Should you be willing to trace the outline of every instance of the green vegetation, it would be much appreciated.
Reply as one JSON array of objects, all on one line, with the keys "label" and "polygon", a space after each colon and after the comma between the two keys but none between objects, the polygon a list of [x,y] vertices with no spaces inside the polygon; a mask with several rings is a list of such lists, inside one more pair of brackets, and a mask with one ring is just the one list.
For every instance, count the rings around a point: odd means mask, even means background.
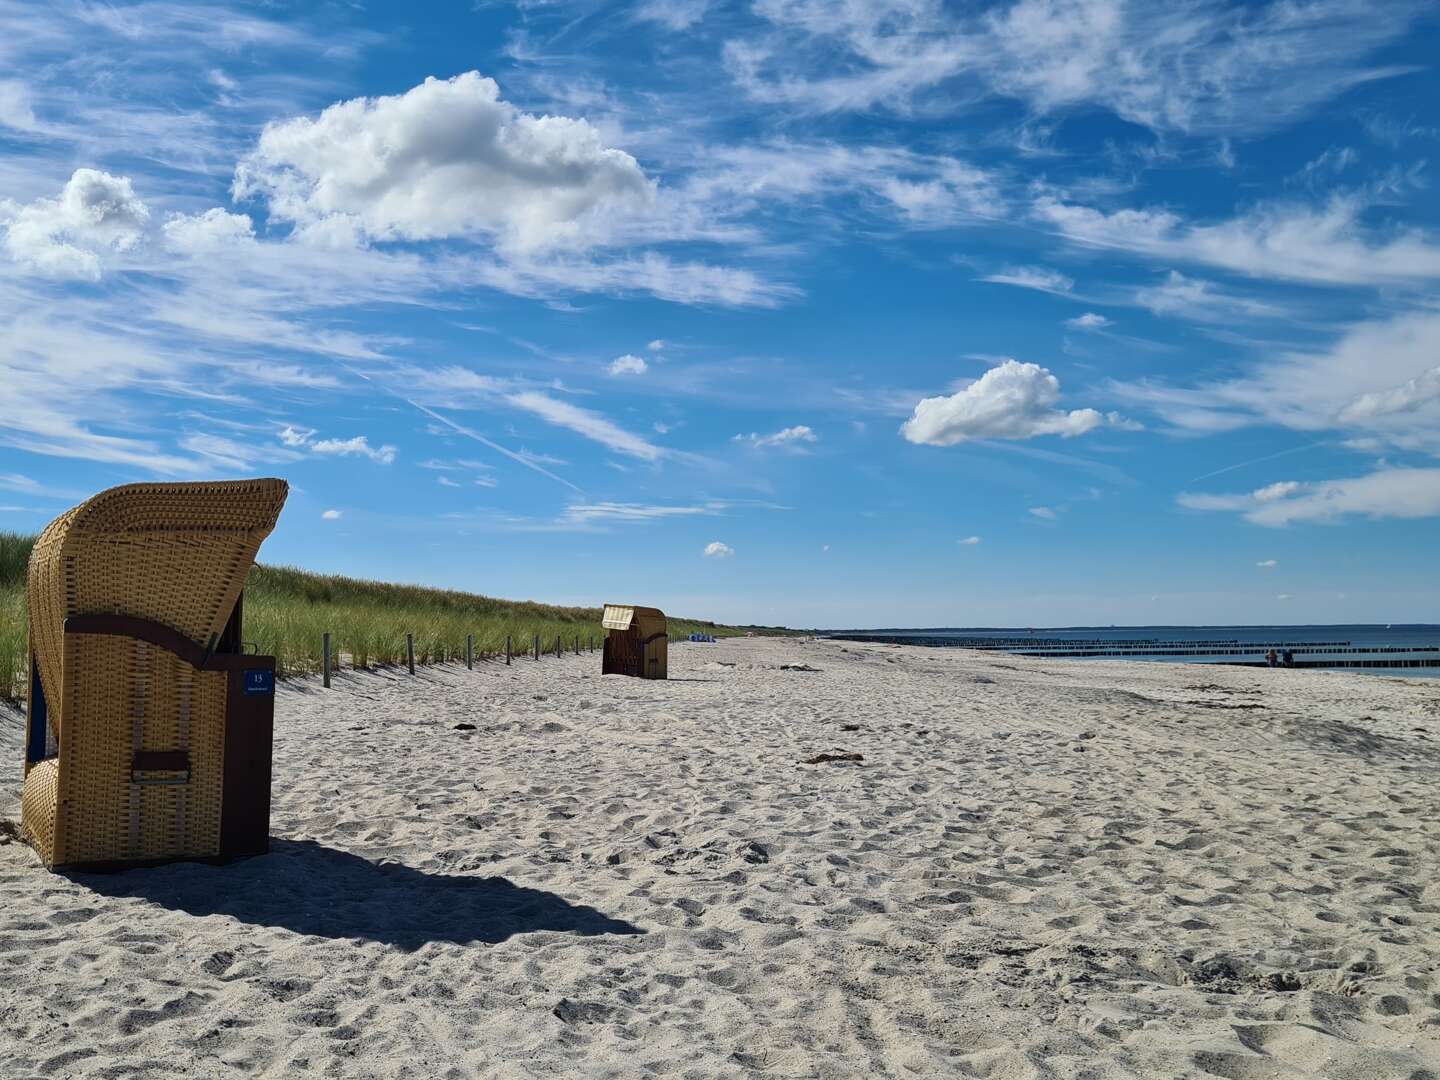
[{"label": "green vegetation", "polygon": [[[476,660],[503,654],[507,634],[518,653],[528,652],[537,633],[543,648],[553,652],[558,636],[572,650],[577,634],[584,649],[592,637],[598,646],[602,633],[600,608],[564,607],[496,599],[469,593],[313,574],[293,568],[258,565],[250,572],[245,595],[244,637],[263,654],[274,655],[282,677],[319,672],[322,661],[322,634],[332,634],[332,662],[341,668],[364,668],[405,662],[407,632],[413,634],[416,664],[463,660],[466,634],[473,634]],[[25,569],[34,537],[0,533],[0,700],[23,698],[26,632]],[[750,628],[671,618],[668,625],[672,641],[697,631],[731,637]]]}]

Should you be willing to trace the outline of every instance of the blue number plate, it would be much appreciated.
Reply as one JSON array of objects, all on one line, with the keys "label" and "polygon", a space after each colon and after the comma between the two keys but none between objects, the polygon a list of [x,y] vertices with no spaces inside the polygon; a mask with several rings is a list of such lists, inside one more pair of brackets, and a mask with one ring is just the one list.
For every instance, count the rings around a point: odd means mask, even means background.
[{"label": "blue number plate", "polygon": [[244,693],[249,694],[274,694],[274,671],[267,669],[247,669],[243,671],[244,683]]}]

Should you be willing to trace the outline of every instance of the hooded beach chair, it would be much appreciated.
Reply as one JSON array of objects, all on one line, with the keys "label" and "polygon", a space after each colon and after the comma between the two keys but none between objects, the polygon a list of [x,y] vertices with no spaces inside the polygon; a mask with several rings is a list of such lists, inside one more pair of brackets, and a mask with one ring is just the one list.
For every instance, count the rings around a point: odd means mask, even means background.
[{"label": "hooded beach chair", "polygon": [[268,851],[274,658],[245,654],[241,639],[242,589],[261,542],[272,531],[289,489],[280,479],[133,485],[103,491],[50,523],[34,546],[28,573],[30,664],[22,833],[49,868],[106,868],[190,858],[222,858]]},{"label": "hooded beach chair", "polygon": [[603,611],[602,626],[609,632],[605,638],[602,657],[602,674],[619,674],[652,679],[667,679],[667,624],[665,614],[656,608],[606,604]]}]

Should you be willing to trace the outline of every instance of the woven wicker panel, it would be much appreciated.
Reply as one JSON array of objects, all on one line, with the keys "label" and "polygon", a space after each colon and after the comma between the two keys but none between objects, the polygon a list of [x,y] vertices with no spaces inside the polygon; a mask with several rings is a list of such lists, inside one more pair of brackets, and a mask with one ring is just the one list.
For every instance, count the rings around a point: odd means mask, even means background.
[{"label": "woven wicker panel", "polygon": [[[65,709],[70,721],[65,731],[56,864],[218,855],[223,777],[223,754],[227,677],[224,672],[199,672],[165,650],[124,636],[72,635],[67,639]],[[171,750],[188,748],[191,770],[188,784],[133,784],[131,766],[134,750]],[[179,773],[145,773],[146,779],[178,778]]]},{"label": "woven wicker panel", "polygon": [[[48,702],[64,702],[62,655],[64,619],[72,615],[117,614],[147,618],[172,627],[204,648],[224,628],[262,541],[273,529],[289,488],[281,479],[261,479],[226,482],[124,485],[101,493],[52,522],[37,541],[29,567],[30,632]],[[64,708],[52,706],[50,723],[63,736]]]},{"label": "woven wicker panel", "polygon": [[52,758],[34,764],[25,777],[22,798],[22,835],[36,850],[47,866],[55,864],[54,849],[58,771],[58,761]]}]

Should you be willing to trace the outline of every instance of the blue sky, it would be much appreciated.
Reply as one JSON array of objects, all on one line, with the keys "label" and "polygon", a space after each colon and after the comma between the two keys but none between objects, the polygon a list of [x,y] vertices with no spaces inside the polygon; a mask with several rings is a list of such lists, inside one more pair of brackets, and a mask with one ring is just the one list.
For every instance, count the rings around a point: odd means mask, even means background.
[{"label": "blue sky", "polygon": [[284,475],[294,493],[263,558],[309,568],[563,602],[635,599],[696,617],[825,626],[1435,620],[1440,591],[1433,563],[1440,512],[1440,221],[1433,160],[1440,155],[1440,21],[1424,3],[1033,0],[997,4],[816,0],[366,4],[0,3],[0,527],[32,531],[94,489],[139,480]]}]

